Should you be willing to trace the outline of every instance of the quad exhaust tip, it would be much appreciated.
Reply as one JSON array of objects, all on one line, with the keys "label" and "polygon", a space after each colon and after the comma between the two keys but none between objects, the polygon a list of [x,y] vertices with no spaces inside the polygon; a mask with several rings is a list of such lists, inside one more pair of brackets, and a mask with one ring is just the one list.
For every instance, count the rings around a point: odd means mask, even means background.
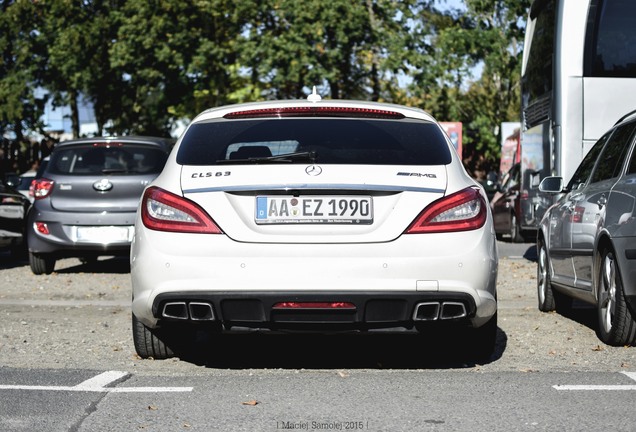
[{"label": "quad exhaust tip", "polygon": [[163,305],[162,317],[169,319],[199,321],[211,321],[215,320],[213,309],[211,303],[199,302],[168,302]]},{"label": "quad exhaust tip", "polygon": [[432,302],[421,302],[416,305],[413,317],[413,321],[426,321],[447,320],[463,318],[467,316],[467,312],[465,306],[462,302],[452,302],[454,301],[440,302],[434,301]]}]

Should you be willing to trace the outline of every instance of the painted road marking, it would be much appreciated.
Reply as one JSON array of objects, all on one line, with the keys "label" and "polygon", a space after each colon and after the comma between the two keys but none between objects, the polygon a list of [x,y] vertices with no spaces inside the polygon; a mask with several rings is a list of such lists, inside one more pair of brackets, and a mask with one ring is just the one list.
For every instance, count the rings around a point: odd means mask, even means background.
[{"label": "painted road marking", "polygon": [[193,387],[107,387],[107,386],[130,376],[129,372],[113,371],[107,371],[72,387],[66,386],[34,386],[12,385],[0,385],[0,390],[23,390],[56,391],[93,392],[108,393],[116,393],[171,392],[189,392],[193,390]]},{"label": "painted road marking", "polygon": [[[558,390],[598,390],[621,391],[632,391],[636,390],[636,385],[556,385],[552,387]],[[620,372],[635,381],[636,381],[636,372]]]}]

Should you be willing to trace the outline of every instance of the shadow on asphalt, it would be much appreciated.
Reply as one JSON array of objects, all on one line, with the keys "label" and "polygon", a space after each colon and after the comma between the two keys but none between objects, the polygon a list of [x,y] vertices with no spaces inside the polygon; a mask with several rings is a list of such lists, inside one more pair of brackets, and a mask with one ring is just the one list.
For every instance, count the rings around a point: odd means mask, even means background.
[{"label": "shadow on asphalt", "polygon": [[[108,256],[83,262],[79,261],[72,261],[77,264],[61,268],[59,261],[56,265],[55,273],[63,274],[84,273],[124,274],[130,272],[129,256]],[[27,255],[16,257],[12,255],[9,251],[0,251],[0,270],[29,266],[29,260]]]},{"label": "shadow on asphalt", "polygon": [[536,244],[532,244],[526,251],[523,256],[524,258],[528,260],[536,263],[538,259]]},{"label": "shadow on asphalt", "polygon": [[25,252],[25,254],[21,254],[15,255],[8,249],[0,249],[0,270],[6,269],[10,269],[24,266],[29,264],[28,261],[28,257]]},{"label": "shadow on asphalt", "polygon": [[593,305],[577,300],[572,300],[572,306],[567,308],[557,308],[556,313],[565,318],[585,326],[596,332],[598,331],[598,321],[596,307]]},{"label": "shadow on asphalt", "polygon": [[494,362],[501,358],[507,346],[507,335],[498,327],[496,350],[487,362],[478,362],[472,359],[470,353],[453,339],[443,334],[425,335],[412,333],[384,334],[281,334],[259,333],[211,335],[203,332],[198,333],[193,348],[176,353],[182,360],[209,368],[250,369],[274,368],[279,369],[436,369],[471,368],[481,364]]},{"label": "shadow on asphalt", "polygon": [[130,273],[130,264],[128,256],[121,256],[119,257],[113,257],[101,258],[97,260],[92,260],[85,262],[80,262],[76,265],[60,269],[54,272],[62,274],[79,273],[91,273],[114,274],[121,274]]}]

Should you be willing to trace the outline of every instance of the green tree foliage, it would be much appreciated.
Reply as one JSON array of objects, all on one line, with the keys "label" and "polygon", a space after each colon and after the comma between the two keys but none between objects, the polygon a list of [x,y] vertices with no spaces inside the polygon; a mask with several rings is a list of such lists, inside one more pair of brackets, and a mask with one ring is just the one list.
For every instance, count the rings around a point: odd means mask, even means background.
[{"label": "green tree foliage", "polygon": [[386,101],[422,107],[442,121],[461,121],[464,125],[464,145],[467,162],[474,173],[496,162],[499,151],[498,124],[519,119],[519,66],[526,11],[531,0],[464,0],[465,9],[449,9],[446,0],[229,0],[0,0],[0,126],[3,131],[37,131],[44,98],[36,98],[37,89],[45,88],[54,104],[71,106],[74,135],[80,134],[77,107],[81,96],[93,103],[98,128],[102,133],[167,135],[179,119],[190,119],[205,108],[231,103],[270,99],[303,98],[314,84],[324,97]]},{"label": "green tree foliage", "polygon": [[[418,70],[410,89],[414,98],[412,102],[418,104],[441,120],[463,122],[463,160],[476,177],[496,168],[500,154],[499,124],[508,121],[520,121],[520,67],[526,14],[531,0],[464,0],[466,10],[447,10],[443,12],[433,6],[420,11],[419,21],[431,44],[420,47],[420,55],[415,64]],[[477,71],[481,72],[478,77],[472,75]]]},{"label": "green tree foliage", "polygon": [[46,100],[38,92],[34,91],[42,81],[40,73],[42,61],[45,56],[45,51],[34,29],[38,27],[42,18],[34,8],[31,2],[25,1],[12,1],[0,0],[0,135],[11,132],[15,135],[18,142],[22,142],[24,131],[34,131],[43,133],[44,126],[40,120],[43,113]]}]

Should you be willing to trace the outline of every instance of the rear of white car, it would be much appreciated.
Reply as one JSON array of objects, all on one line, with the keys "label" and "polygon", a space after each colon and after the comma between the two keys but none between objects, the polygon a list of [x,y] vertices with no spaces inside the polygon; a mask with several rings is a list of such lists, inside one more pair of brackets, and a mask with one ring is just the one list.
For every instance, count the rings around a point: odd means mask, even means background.
[{"label": "rear of white car", "polygon": [[436,121],[425,112],[396,105],[346,101],[283,101],[229,106],[206,111],[194,119],[176,145],[161,175],[146,189],[138,213],[131,253],[133,328],[136,349],[141,357],[165,358],[174,354],[168,335],[179,323],[208,324],[218,332],[250,329],[308,331],[366,331],[375,329],[428,330],[431,324],[465,325],[481,357],[490,355],[495,344],[497,255],[492,220],[483,190],[467,174],[451,144]]}]

